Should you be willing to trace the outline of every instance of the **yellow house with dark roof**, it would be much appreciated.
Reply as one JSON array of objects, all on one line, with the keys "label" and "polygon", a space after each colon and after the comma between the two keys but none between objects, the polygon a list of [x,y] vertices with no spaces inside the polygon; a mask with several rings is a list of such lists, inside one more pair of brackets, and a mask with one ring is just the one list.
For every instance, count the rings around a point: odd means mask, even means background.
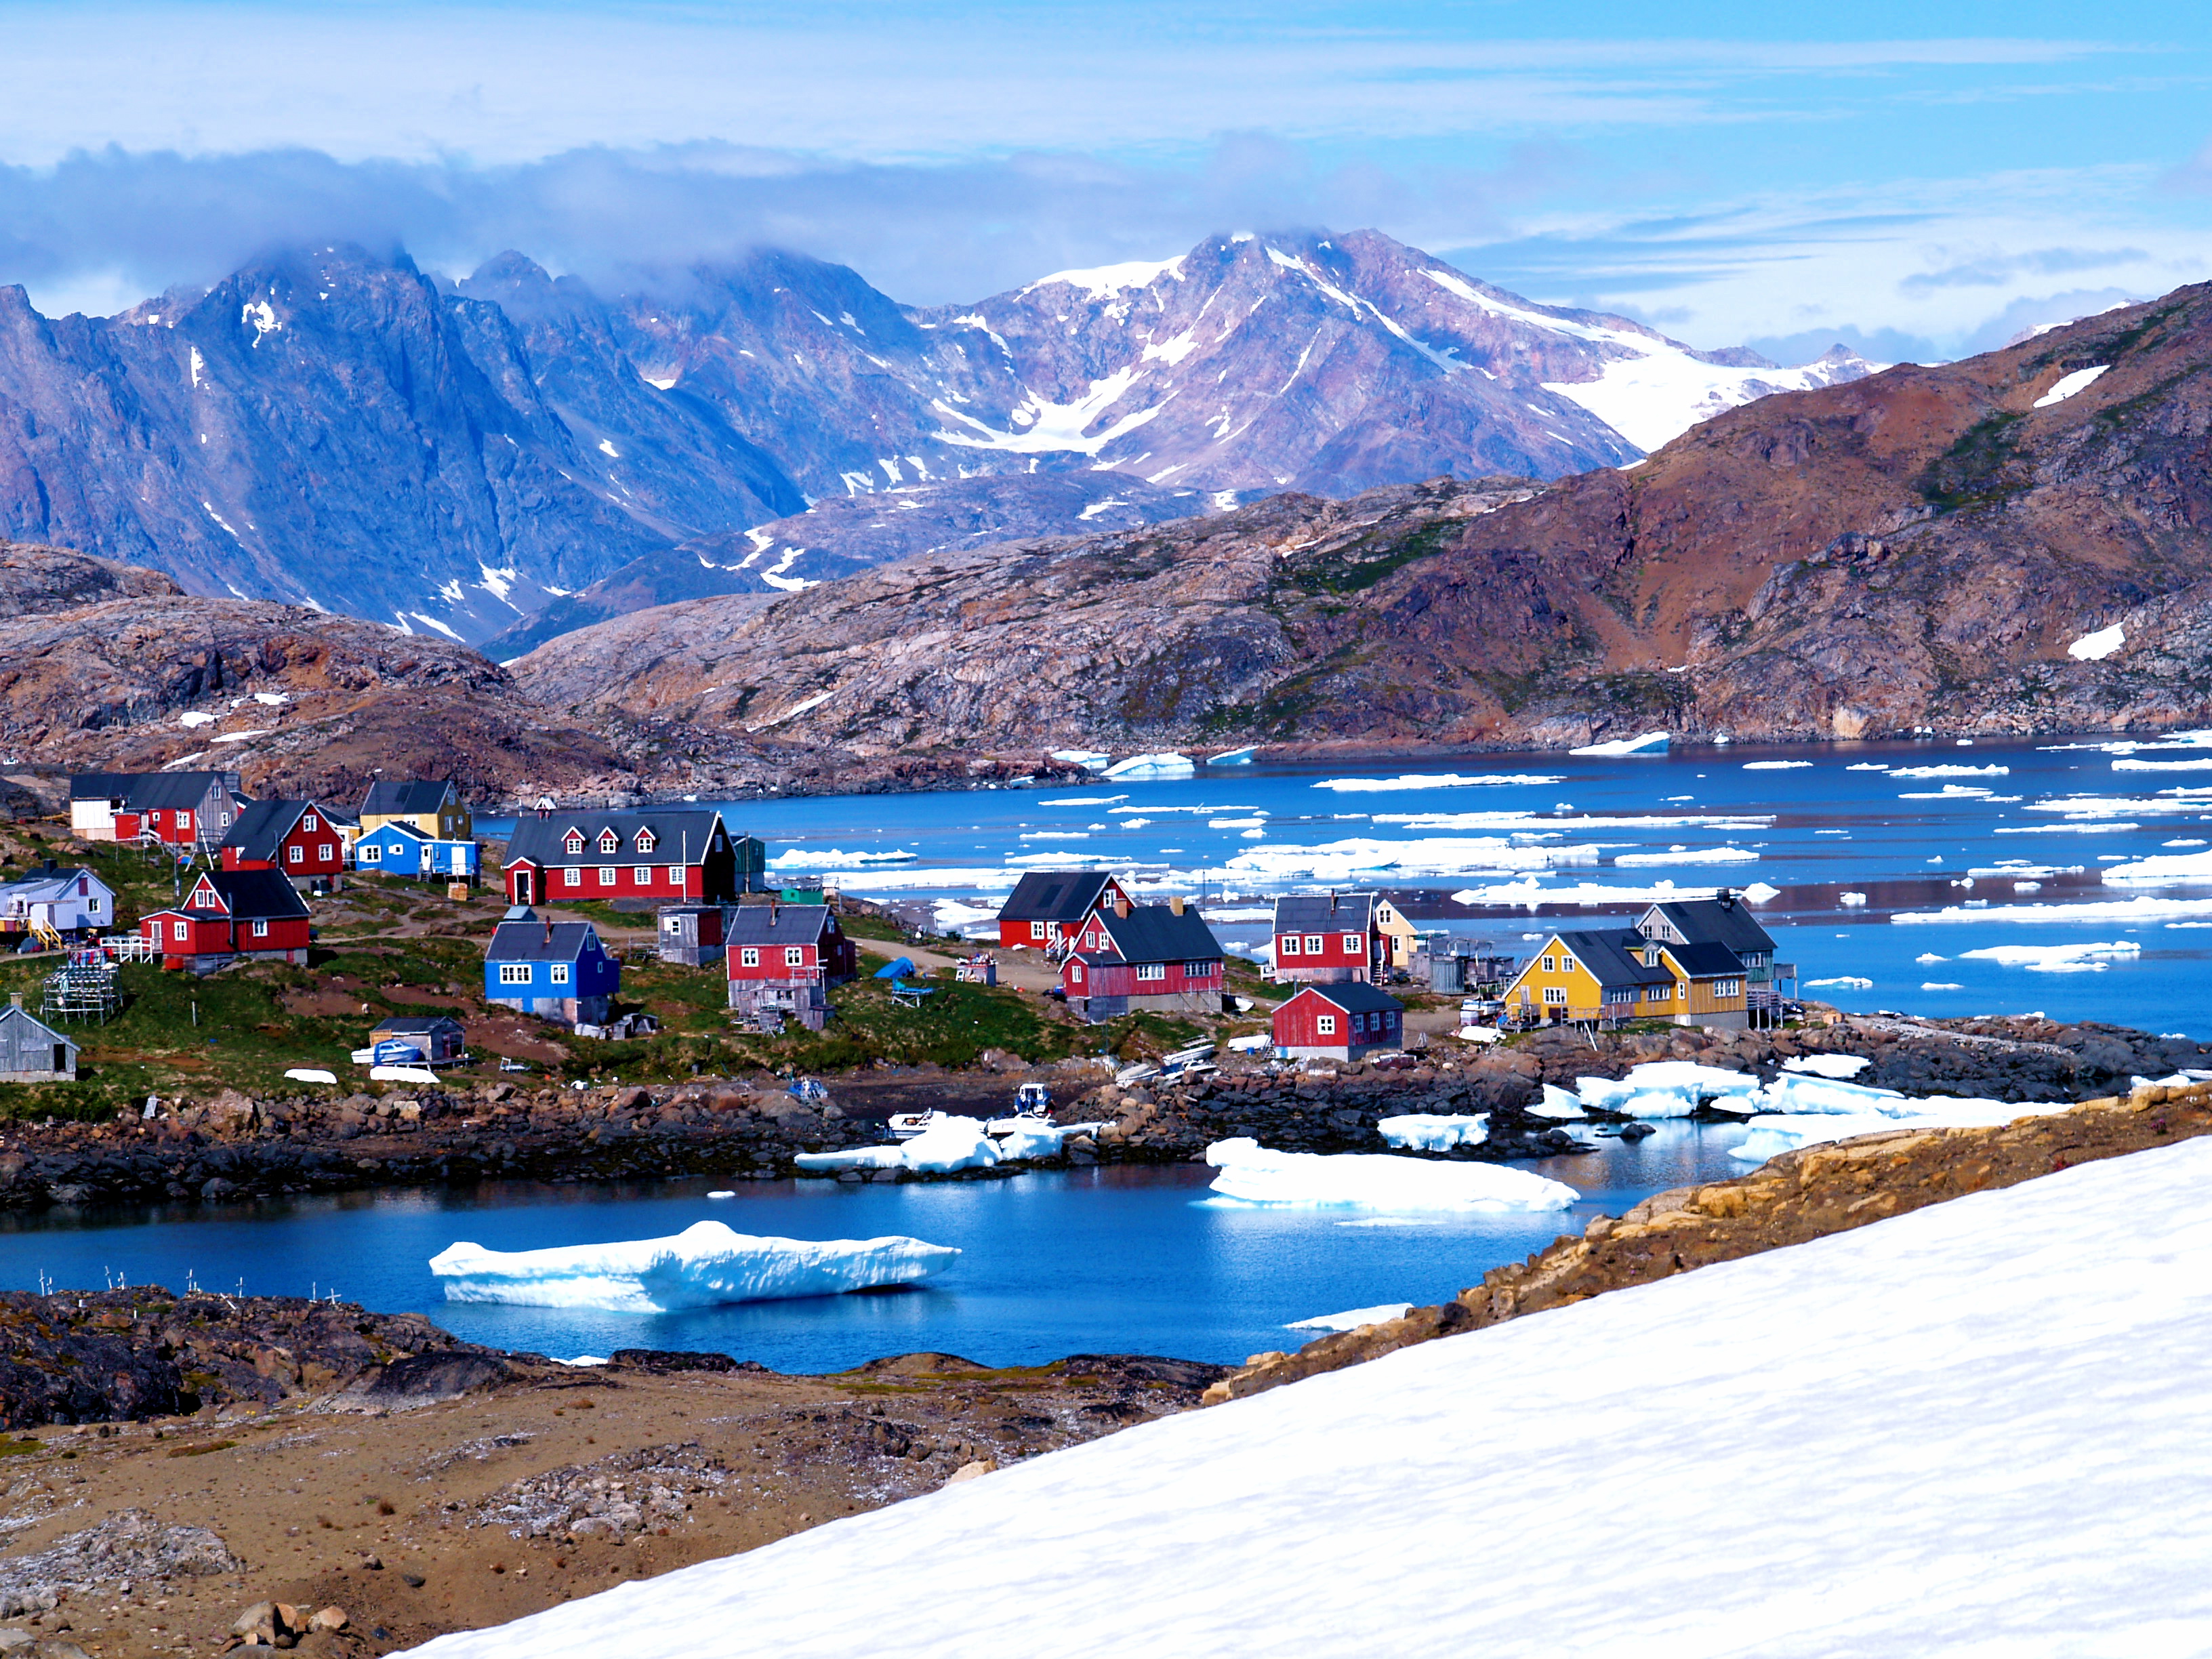
[{"label": "yellow house with dark roof", "polygon": [[1507,987],[1503,999],[1522,1024],[1657,1020],[1680,1024],[1741,1029],[1747,1024],[1745,975],[1741,961],[1724,947],[1711,945],[1680,945],[1649,940],[1638,933],[1576,931],[1550,934]]}]

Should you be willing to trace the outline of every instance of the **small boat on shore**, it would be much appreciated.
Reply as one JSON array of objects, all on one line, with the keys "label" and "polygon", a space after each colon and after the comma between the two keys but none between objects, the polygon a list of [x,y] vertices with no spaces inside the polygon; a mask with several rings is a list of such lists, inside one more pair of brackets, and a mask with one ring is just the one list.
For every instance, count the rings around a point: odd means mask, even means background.
[{"label": "small boat on shore", "polygon": [[902,1141],[915,1139],[926,1133],[933,1123],[947,1115],[933,1109],[917,1112],[893,1113],[886,1121],[887,1130],[892,1139]]}]

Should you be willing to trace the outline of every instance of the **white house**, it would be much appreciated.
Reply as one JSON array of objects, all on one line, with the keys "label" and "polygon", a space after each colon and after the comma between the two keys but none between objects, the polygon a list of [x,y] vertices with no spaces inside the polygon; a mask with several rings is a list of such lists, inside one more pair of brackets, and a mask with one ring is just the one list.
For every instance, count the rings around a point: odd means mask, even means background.
[{"label": "white house", "polygon": [[87,868],[62,869],[50,864],[0,887],[0,931],[19,934],[43,927],[61,933],[112,928],[115,923],[115,895],[98,875]]}]

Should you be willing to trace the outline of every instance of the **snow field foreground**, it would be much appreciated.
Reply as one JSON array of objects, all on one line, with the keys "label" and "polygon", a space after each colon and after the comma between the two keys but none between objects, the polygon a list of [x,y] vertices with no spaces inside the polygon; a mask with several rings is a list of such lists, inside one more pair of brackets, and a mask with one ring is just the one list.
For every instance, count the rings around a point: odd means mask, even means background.
[{"label": "snow field foreground", "polygon": [[1028,1659],[1044,1652],[1170,1659],[1258,1655],[1611,1659],[2113,1656],[2142,1659],[2212,1650],[2212,1398],[2201,1385],[2212,1363],[2212,1140],[2195,1139],[1948,1201],[1872,1225],[1417,1346],[1238,1401],[1154,1422],[862,1516],[418,1650],[438,1659],[574,1659],[678,1646],[697,1659],[778,1658]]},{"label": "snow field foreground", "polygon": [[428,1263],[448,1302],[601,1309],[628,1312],[665,1312],[746,1301],[816,1296],[915,1282],[945,1270],[958,1258],[960,1250],[897,1236],[864,1240],[810,1241],[739,1234],[719,1221],[703,1221],[666,1238],[508,1252],[492,1251],[468,1242],[453,1243]]}]

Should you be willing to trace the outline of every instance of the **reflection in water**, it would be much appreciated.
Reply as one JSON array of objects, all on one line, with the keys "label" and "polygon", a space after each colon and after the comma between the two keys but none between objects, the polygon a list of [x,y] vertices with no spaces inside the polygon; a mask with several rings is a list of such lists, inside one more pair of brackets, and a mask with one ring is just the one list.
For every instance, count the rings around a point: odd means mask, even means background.
[{"label": "reflection in water", "polygon": [[[1200,1207],[1210,1170],[1116,1166],[969,1183],[845,1187],[823,1182],[752,1182],[731,1200],[707,1200],[705,1181],[586,1187],[495,1183],[462,1192],[354,1194],[214,1210],[168,1205],[118,1213],[10,1218],[0,1239],[0,1285],[94,1286],[116,1280],[270,1294],[331,1293],[386,1311],[419,1310],[470,1340],[568,1357],[629,1346],[722,1351],[786,1370],[839,1370],[886,1353],[930,1348],[994,1364],[1033,1363],[1079,1352],[1148,1352],[1223,1361],[1303,1340],[1286,1323],[1324,1313],[1395,1300],[1436,1302],[1601,1212],[1617,1213],[1654,1190],[1741,1173],[1726,1155],[1740,1127],[1672,1123],[1637,1146],[1604,1139],[1598,1152],[1529,1165],[1584,1194],[1574,1209],[1541,1216],[1376,1215],[1344,1212]],[[425,1263],[456,1239],[506,1250],[664,1236],[709,1216],[746,1232],[813,1238],[908,1235],[962,1249],[963,1259],[939,1279],[906,1292],[749,1304],[659,1316],[443,1304]]]}]

